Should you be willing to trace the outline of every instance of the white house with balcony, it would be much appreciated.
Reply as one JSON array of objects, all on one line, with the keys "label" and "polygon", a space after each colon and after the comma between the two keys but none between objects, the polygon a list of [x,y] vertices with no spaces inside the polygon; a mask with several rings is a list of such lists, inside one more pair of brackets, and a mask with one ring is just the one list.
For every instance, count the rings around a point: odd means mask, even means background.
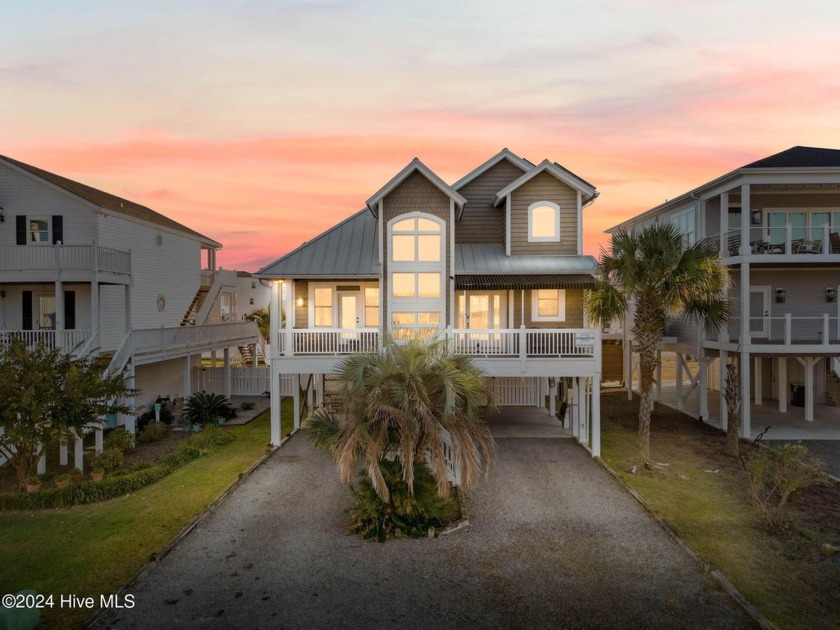
[{"label": "white house with balcony", "polygon": [[[679,226],[690,243],[704,238],[713,242],[730,274],[728,295],[733,314],[728,327],[716,335],[706,335],[697,327],[676,320],[669,323],[661,350],[676,353],[675,403],[678,408],[693,408],[703,419],[725,428],[727,421],[724,401],[710,408],[710,394],[717,398],[723,388],[721,363],[738,359],[743,399],[753,403],[742,405],[740,432],[748,438],[772,422],[767,417],[801,418],[800,428],[807,429],[817,417],[828,428],[840,429],[840,415],[834,407],[840,400],[839,363],[840,347],[840,150],[797,146],[736,169],[608,230],[632,229],[653,221],[667,221]],[[630,375],[630,338],[625,346],[626,373]]]},{"label": "white house with balcony", "polygon": [[[0,155],[0,344],[17,337],[33,344],[40,342],[75,353],[95,353],[108,360],[110,370],[126,370],[137,393],[130,403],[140,410],[160,396],[179,398],[190,396],[192,367],[199,365],[202,352],[220,351],[227,359],[231,348],[257,341],[255,325],[241,322],[211,324],[219,320],[220,298],[226,292],[235,292],[235,273],[216,270],[216,253],[221,244],[147,207]],[[109,420],[134,430],[133,415]]]},{"label": "white house with balcony", "polygon": [[[595,455],[599,454],[600,331],[587,323],[582,306],[584,289],[592,286],[596,260],[582,253],[582,214],[598,194],[592,185],[560,165],[547,160],[535,165],[505,149],[453,184],[448,184],[416,158],[366,201],[366,207],[255,274],[272,282],[272,332],[270,342],[272,401],[272,444],[280,444],[279,382],[284,375],[294,375],[307,395],[309,410],[329,397],[330,375],[342,357],[357,351],[378,351],[384,330],[395,336],[437,334],[445,336],[459,352],[471,356],[491,380],[498,404],[543,406],[547,394],[553,413],[556,393],[567,403],[566,426]],[[295,387],[294,421],[300,421],[301,401]],[[280,326],[281,306],[286,315],[284,328]]]}]

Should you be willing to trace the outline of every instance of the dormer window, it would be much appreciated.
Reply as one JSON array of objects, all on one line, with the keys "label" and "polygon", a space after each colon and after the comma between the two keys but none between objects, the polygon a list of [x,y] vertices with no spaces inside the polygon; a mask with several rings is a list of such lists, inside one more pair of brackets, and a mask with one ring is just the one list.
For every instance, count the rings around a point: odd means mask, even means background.
[{"label": "dormer window", "polygon": [[528,209],[528,242],[555,242],[560,240],[560,210],[558,205],[554,203],[546,201],[541,201],[530,205]]}]

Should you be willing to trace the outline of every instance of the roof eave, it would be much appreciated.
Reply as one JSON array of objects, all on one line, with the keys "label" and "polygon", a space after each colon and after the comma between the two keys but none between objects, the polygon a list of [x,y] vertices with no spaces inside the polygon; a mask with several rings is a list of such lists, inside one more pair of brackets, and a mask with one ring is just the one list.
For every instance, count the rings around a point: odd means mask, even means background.
[{"label": "roof eave", "polygon": [[585,182],[570,172],[559,168],[554,164],[547,159],[498,192],[496,194],[491,205],[497,206],[510,194],[523,185],[535,177],[543,172],[548,172],[557,179],[562,182],[585,195],[592,197],[596,192],[595,187]]}]

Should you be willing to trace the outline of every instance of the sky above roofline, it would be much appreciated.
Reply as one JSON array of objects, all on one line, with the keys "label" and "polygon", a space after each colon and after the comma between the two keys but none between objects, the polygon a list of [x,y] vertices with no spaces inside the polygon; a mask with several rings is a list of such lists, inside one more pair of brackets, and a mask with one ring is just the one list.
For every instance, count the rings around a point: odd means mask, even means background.
[{"label": "sky above roofline", "polygon": [[600,2],[220,2],[43,2],[5,6],[0,33],[0,153],[143,204],[225,244],[218,260],[224,267],[256,270],[350,215],[415,156],[450,184],[505,147],[535,163],[553,160],[596,185],[602,197],[585,210],[584,251],[595,255],[606,240],[603,230],[731,170],[796,145],[840,148],[835,106],[840,100],[839,6],[833,2],[803,1],[792,11],[774,10],[763,1],[727,1],[604,0]]}]

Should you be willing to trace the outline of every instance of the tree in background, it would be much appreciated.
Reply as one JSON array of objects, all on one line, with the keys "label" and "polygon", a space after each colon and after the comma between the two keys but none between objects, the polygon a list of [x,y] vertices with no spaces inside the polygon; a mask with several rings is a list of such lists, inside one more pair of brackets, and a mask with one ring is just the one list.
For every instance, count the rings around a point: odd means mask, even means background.
[{"label": "tree in background", "polygon": [[16,339],[0,349],[0,429],[0,453],[16,468],[18,483],[23,485],[27,476],[34,473],[43,446],[53,439],[72,441],[83,435],[84,429],[109,412],[129,412],[126,406],[109,406],[108,402],[130,394],[123,373],[105,374],[101,365],[91,357],[74,357],[57,349],[48,349],[43,343],[30,348],[22,339]]},{"label": "tree in background", "polygon": [[597,285],[587,296],[585,307],[591,321],[605,324],[632,311],[634,347],[638,349],[640,370],[639,445],[642,463],[650,467],[650,420],[653,407],[652,387],[656,362],[656,350],[663,336],[667,318],[677,316],[702,322],[707,330],[717,330],[727,321],[728,307],[722,295],[727,282],[727,272],[719,261],[716,247],[706,240],[690,245],[676,226],[658,222],[634,231],[619,230],[612,234],[609,250],[602,252],[597,272]]}]

